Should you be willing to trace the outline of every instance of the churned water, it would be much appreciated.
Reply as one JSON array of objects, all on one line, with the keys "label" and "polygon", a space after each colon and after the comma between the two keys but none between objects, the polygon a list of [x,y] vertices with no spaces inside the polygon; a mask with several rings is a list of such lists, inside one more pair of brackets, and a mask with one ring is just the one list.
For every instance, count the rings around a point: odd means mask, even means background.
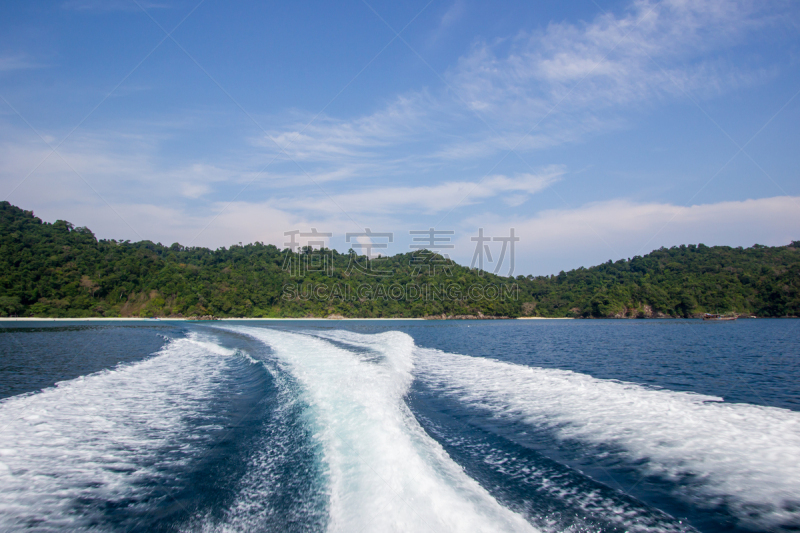
[{"label": "churned water", "polygon": [[230,321],[225,322],[7,323],[0,330],[0,530],[197,531],[790,531],[800,530],[800,322],[787,320],[744,320],[724,323],[656,320],[648,321]]}]

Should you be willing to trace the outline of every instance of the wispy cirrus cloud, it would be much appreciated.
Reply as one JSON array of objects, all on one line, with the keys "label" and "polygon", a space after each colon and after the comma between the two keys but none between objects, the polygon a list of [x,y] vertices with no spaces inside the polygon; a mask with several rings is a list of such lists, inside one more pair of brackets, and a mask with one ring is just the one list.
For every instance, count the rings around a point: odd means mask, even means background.
[{"label": "wispy cirrus cloud", "polygon": [[582,140],[591,135],[623,128],[649,105],[677,99],[710,97],[767,79],[776,73],[771,65],[734,64],[725,57],[724,51],[743,42],[754,32],[779,22],[774,11],[767,12],[760,3],[743,0],[685,2],[681,0],[634,1],[622,14],[603,13],[587,23],[552,23],[540,31],[520,33],[514,37],[490,43],[480,41],[444,75],[461,102],[489,125],[483,138],[454,143],[439,152],[444,156],[484,156],[494,148],[499,151],[514,147],[519,153]]},{"label": "wispy cirrus cloud", "polygon": [[[429,214],[435,220],[453,209],[452,225],[468,231],[491,222],[497,230],[515,223],[533,240],[528,253],[568,256],[575,249],[585,257],[617,257],[604,242],[628,255],[631,242],[644,242],[670,220],[664,237],[699,235],[692,224],[711,232],[715,217],[752,217],[764,231],[779,231],[765,218],[772,211],[781,213],[783,223],[794,224],[783,199],[683,207],[663,202],[639,203],[619,199],[568,210],[549,210],[520,219],[529,198],[568,176],[570,156],[551,148],[584,142],[590,137],[631,126],[657,105],[686,99],[686,92],[701,100],[768,79],[774,70],[770,65],[728,61],[726,52],[777,24],[783,4],[766,7],[748,0],[634,1],[626,8],[581,22],[558,22],[493,41],[479,40],[428,87],[381,97],[383,103],[349,116],[322,113],[250,109],[268,132],[232,122],[191,135],[219,118],[198,111],[194,122],[170,126],[143,125],[125,133],[116,121],[112,131],[90,131],[88,121],[58,151],[68,163],[53,154],[10,199],[21,206],[68,206],[58,218],[71,217],[107,236],[129,235],[103,201],[133,221],[147,239],[191,241],[200,232],[196,244],[227,245],[229,240],[263,240],[278,244],[284,230],[314,224],[331,231],[353,231],[354,220],[377,229],[410,227]],[[35,136],[9,128],[0,130],[0,185],[8,192],[51,150]],[[64,9],[94,11],[136,8],[133,2],[69,0]],[[0,57],[0,72],[34,67],[24,56]],[[457,1],[441,22],[442,29],[464,17],[468,5]],[[121,87],[118,101],[103,105],[129,105],[122,99],[142,84]],[[512,148],[525,159],[509,157],[504,168],[494,166]],[[53,144],[67,132],[44,134]],[[732,233],[723,231],[715,242],[726,242]],[[178,118],[193,115],[189,109],[178,110]],[[191,146],[195,138],[206,141],[202,147]],[[614,198],[597,187],[599,198]],[[92,185],[87,186],[72,168]]]},{"label": "wispy cirrus cloud", "polygon": [[479,41],[443,75],[444,88],[402,94],[378,111],[349,120],[320,116],[308,128],[301,122],[269,132],[292,159],[336,165],[360,159],[376,159],[390,168],[410,153],[430,163],[481,158],[513,148],[522,153],[580,141],[588,136],[624,128],[642,108],[666,100],[713,96],[772,77],[776,70],[768,65],[752,66],[731,63],[722,52],[745,41],[749,35],[781,20],[774,10],[766,11],[761,3],[748,0],[635,1],[621,13],[601,13],[588,23],[552,23],[542,29],[491,42]]},{"label": "wispy cirrus cloud", "polygon": [[[142,11],[137,3],[130,0],[67,0],[61,4],[63,9],[79,11],[97,11],[101,12],[120,11]],[[158,9],[169,8],[170,4],[156,2],[144,1],[137,2],[145,9]]]},{"label": "wispy cirrus cloud", "polygon": [[420,136],[433,133],[435,119],[433,112],[438,104],[425,92],[399,96],[383,108],[371,114],[348,120],[337,119],[326,115],[314,116],[304,116],[280,129],[274,129],[266,136],[255,139],[257,144],[271,150],[277,151],[281,149],[291,158],[300,161],[334,162],[356,158],[360,159],[385,157],[385,150],[409,143],[420,142]]},{"label": "wispy cirrus cloud", "polygon": [[33,60],[25,55],[0,55],[0,73],[21,70],[41,68],[43,65]]},{"label": "wispy cirrus cloud", "polygon": [[[129,201],[148,199],[154,203],[167,203],[182,199],[197,200],[212,194],[218,187],[251,181],[258,177],[257,172],[249,169],[228,167],[206,162],[182,162],[167,164],[159,157],[160,139],[131,132],[76,133],[60,146],[55,136],[44,134],[44,140],[25,129],[0,127],[0,199],[10,195],[9,200],[25,206],[43,200],[74,201],[88,194],[99,194],[110,201],[125,199]],[[57,153],[51,149],[58,145]]]},{"label": "wispy cirrus cloud", "polygon": [[412,212],[419,214],[435,214],[451,210],[457,207],[464,207],[478,204],[489,199],[499,197],[511,205],[520,205],[532,195],[538,193],[562,178],[565,170],[559,166],[551,166],[535,174],[527,173],[510,176],[500,175],[489,176],[480,181],[455,181],[426,186],[399,186],[364,188],[359,188],[350,192],[336,194],[329,197],[316,195],[316,199],[310,198],[295,199],[283,198],[275,203],[287,208],[312,212],[336,213],[342,210],[356,216],[375,214],[386,214],[395,215]]},{"label": "wispy cirrus cloud", "polygon": [[559,113],[574,109],[624,106],[666,96],[680,96],[686,91],[717,92],[731,87],[730,83],[746,83],[759,74],[714,58],[708,54],[738,43],[752,30],[761,28],[774,21],[774,13],[762,13],[762,4],[748,0],[706,1],[686,2],[681,0],[649,1],[635,1],[623,14],[603,13],[587,24],[552,23],[543,30],[535,32],[522,32],[513,38],[492,43],[479,43],[448,73],[448,77],[471,108],[510,120],[514,117],[530,119],[550,110],[553,104],[563,101]]},{"label": "wispy cirrus cloud", "polygon": [[[769,69],[754,70],[729,64],[707,54],[741,42],[750,32],[775,23],[775,12],[763,13],[759,3],[747,0],[636,1],[620,14],[604,13],[585,23],[552,23],[538,31],[521,32],[513,37],[491,43],[479,42],[442,76],[447,86],[398,95],[374,112],[347,119],[307,114],[284,120],[272,119],[267,132],[250,139],[250,161],[238,173],[244,181],[256,179],[255,187],[279,187],[298,180],[307,183],[351,182],[361,188],[366,180],[400,181],[412,185],[433,169],[451,183],[465,161],[476,161],[513,149],[522,154],[580,141],[591,135],[624,127],[631,121],[631,107],[666,98],[681,98],[684,91],[716,93],[764,77]],[[63,5],[72,9],[111,9],[119,3],[88,0],[71,0]],[[0,58],[0,69],[25,68],[33,63],[20,57]],[[201,197],[206,188],[184,186],[189,197]],[[203,166],[222,168],[226,166],[204,160]],[[182,166],[189,170],[200,163],[188,160]],[[274,158],[264,175],[255,174]],[[464,9],[457,1],[453,8]]]}]

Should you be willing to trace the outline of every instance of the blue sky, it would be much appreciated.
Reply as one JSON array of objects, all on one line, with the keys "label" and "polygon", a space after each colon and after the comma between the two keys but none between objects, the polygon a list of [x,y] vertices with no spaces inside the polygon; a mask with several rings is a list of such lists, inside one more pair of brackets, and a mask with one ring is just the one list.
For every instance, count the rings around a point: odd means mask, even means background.
[{"label": "blue sky", "polygon": [[472,1],[224,3],[217,1],[69,0],[65,2],[5,2],[0,13],[0,196],[50,222],[60,218],[91,228],[100,237],[215,247],[256,240],[284,247],[286,230],[332,232],[329,244],[345,252],[347,232],[392,232],[395,237],[384,253],[409,252],[409,231],[432,228],[454,231],[450,256],[468,265],[479,227],[489,236],[517,235],[515,274],[543,274],[643,254],[657,247],[696,242],[737,246],[786,244],[800,235],[800,7],[796,2],[680,1],[476,2]]}]

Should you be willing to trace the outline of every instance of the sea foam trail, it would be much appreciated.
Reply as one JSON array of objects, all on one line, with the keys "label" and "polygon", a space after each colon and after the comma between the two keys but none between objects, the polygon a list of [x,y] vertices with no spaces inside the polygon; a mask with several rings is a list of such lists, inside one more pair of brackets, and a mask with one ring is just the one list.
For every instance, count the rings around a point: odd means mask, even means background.
[{"label": "sea foam trail", "polygon": [[328,519],[325,476],[320,460],[322,453],[314,439],[306,422],[308,409],[298,392],[298,386],[289,374],[278,367],[275,361],[268,358],[256,361],[271,375],[269,391],[263,399],[266,412],[262,414],[259,406],[252,406],[252,411],[264,424],[247,446],[248,451],[243,474],[233,485],[233,498],[222,508],[207,508],[180,526],[179,531],[198,533],[220,533],[260,531],[280,531],[284,533],[316,531],[323,531]]},{"label": "sea foam trail", "polygon": [[329,531],[535,531],[521,516],[503,507],[451,460],[439,444],[427,435],[410,412],[403,399],[411,383],[413,340],[405,334],[393,332],[369,336],[371,352],[350,351],[313,336],[256,328],[238,327],[233,329],[252,336],[268,344],[301,385],[311,412],[315,433],[323,448],[330,490]]},{"label": "sea foam trail", "polygon": [[188,338],[172,341],[153,357],[137,363],[59,383],[38,393],[12,397],[0,403],[0,529],[5,530],[33,527],[38,530],[83,528],[94,522],[92,505],[135,500],[137,484],[158,481],[165,471],[188,460],[193,449],[202,443],[203,431],[211,428],[194,426],[187,432],[187,418],[214,420],[203,409],[224,381],[220,379],[233,352],[215,344],[213,340],[193,334]]},{"label": "sea foam trail", "polygon": [[682,496],[690,498],[698,505],[711,507],[724,506],[746,526],[759,528],[800,527],[800,413],[784,409],[744,404],[723,403],[721,398],[644,387],[636,384],[600,379],[569,371],[530,367],[427,349],[416,349],[415,354],[415,373],[432,387],[475,408],[486,410],[495,416],[549,430],[557,437],[618,450],[621,457],[643,469],[643,473],[656,475],[676,481]]},{"label": "sea foam trail", "polygon": [[[695,529],[661,511],[649,507],[634,499],[605,489],[583,475],[550,462],[534,459],[489,442],[478,432],[467,429],[468,435],[463,434],[464,428],[454,431],[418,412],[417,416],[427,432],[452,453],[454,459],[460,459],[467,472],[471,470],[481,476],[488,469],[504,477],[505,481],[521,490],[510,489],[514,494],[504,493],[503,481],[484,478],[484,486],[491,485],[493,490],[505,497],[510,505],[527,516],[531,522],[545,529],[563,531],[623,531],[641,533],[691,532]],[[315,335],[364,350],[375,344],[374,337],[345,331],[316,332]],[[430,394],[436,394],[436,388],[429,388]]]}]

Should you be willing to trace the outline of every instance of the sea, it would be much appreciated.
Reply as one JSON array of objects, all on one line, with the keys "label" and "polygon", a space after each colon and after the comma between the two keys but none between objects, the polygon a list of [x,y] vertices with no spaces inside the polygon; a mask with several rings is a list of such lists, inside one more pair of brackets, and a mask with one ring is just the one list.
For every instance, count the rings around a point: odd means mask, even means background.
[{"label": "sea", "polygon": [[693,320],[496,320],[468,321],[389,320],[22,322],[0,322],[0,531],[495,532],[660,532],[799,531],[800,517],[800,320],[751,319],[725,322]]}]

